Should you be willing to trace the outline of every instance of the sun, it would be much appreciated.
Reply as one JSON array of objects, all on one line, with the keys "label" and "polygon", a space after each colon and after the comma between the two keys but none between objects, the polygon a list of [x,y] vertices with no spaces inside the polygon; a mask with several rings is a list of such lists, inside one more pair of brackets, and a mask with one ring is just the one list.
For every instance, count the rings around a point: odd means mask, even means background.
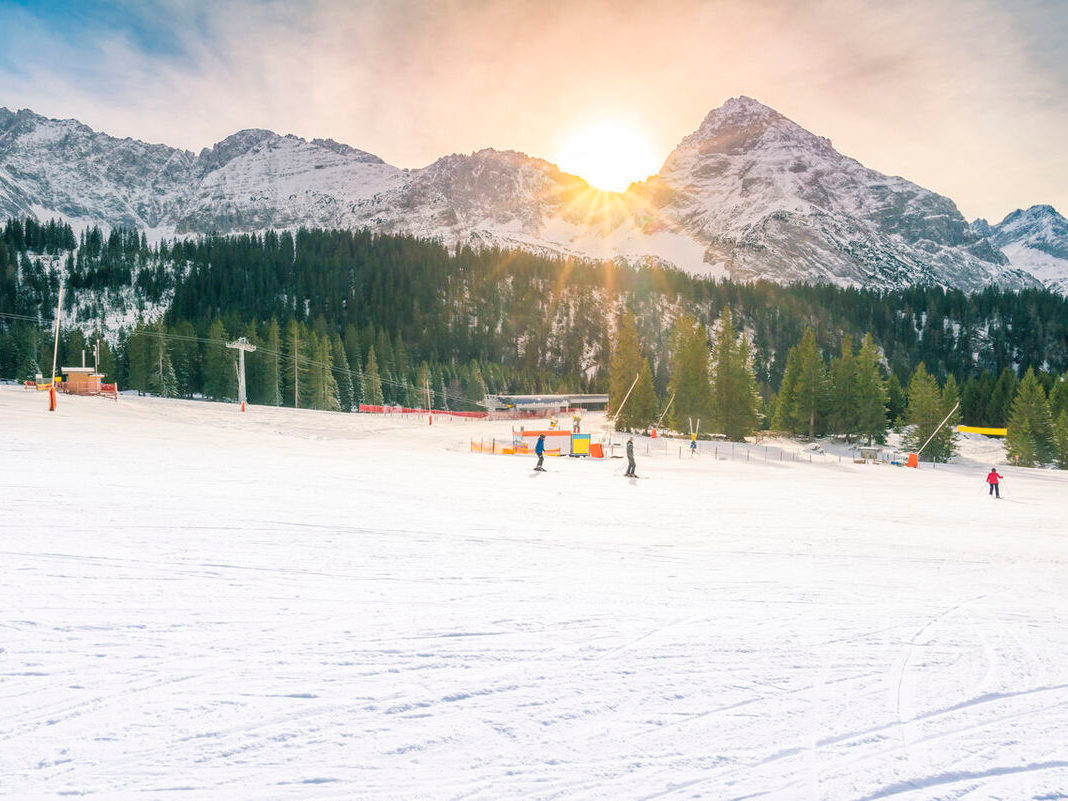
[{"label": "sun", "polygon": [[625,191],[632,182],[640,181],[657,172],[660,166],[658,157],[650,143],[635,126],[621,122],[606,121],[580,129],[564,140],[557,155],[557,164],[563,171],[580,176],[593,186],[600,189],[621,192]]}]

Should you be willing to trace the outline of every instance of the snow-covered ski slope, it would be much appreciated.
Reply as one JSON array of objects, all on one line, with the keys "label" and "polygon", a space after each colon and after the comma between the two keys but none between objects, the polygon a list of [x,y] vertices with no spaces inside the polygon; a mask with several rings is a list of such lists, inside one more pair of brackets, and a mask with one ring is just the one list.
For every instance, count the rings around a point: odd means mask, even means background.
[{"label": "snow-covered ski slope", "polygon": [[917,470],[837,462],[717,461],[637,452],[640,482],[621,477],[625,462],[547,459],[547,474],[532,474],[533,459],[469,453],[467,439],[507,432],[508,424],[438,421],[433,428],[372,417],[225,405],[122,397],[119,402],[61,396],[59,413],[49,415],[43,394],[0,386],[0,788],[3,798],[226,799],[1053,799],[1068,795],[1068,474],[1003,467],[1005,500],[987,499],[984,461]]}]

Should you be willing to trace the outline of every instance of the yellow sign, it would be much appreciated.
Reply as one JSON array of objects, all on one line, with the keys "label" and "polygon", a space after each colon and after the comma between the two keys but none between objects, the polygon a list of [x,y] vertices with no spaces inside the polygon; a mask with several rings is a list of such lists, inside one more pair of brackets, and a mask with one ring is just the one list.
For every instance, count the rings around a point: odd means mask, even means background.
[{"label": "yellow sign", "polygon": [[959,425],[957,430],[962,433],[976,433],[991,436],[1007,436],[1007,428],[998,428],[978,427]]}]

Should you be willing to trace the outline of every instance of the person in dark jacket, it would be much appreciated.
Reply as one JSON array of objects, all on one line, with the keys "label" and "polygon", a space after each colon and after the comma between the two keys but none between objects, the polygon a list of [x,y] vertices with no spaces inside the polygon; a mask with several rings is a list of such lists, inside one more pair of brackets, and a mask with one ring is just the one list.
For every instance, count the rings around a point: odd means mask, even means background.
[{"label": "person in dark jacket", "polygon": [[992,468],[986,479],[989,486],[989,490],[988,495],[993,495],[997,498],[1000,499],[999,480],[1005,477],[996,472],[996,468]]},{"label": "person in dark jacket", "polygon": [[538,458],[537,466],[535,468],[536,471],[545,471],[543,467],[543,463],[545,447],[545,435],[541,434],[538,439],[535,446],[535,453]]},{"label": "person in dark jacket", "polygon": [[636,465],[634,455],[634,450],[633,437],[629,437],[626,447],[626,453],[628,461],[628,467],[625,476],[632,477],[636,477]]}]

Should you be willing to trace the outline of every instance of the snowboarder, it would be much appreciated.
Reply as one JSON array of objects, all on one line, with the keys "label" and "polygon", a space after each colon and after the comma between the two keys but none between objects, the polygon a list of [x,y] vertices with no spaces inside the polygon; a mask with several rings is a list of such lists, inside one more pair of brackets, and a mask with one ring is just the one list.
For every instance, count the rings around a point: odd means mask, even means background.
[{"label": "snowboarder", "polygon": [[540,434],[535,446],[535,453],[538,457],[538,461],[535,470],[544,472],[543,463],[545,447],[545,434]]},{"label": "snowboarder", "polygon": [[627,442],[626,449],[626,454],[628,461],[628,467],[625,476],[632,477],[636,477],[636,465],[634,455],[634,450],[633,437],[630,437]]},{"label": "snowboarder", "polygon": [[999,480],[1005,477],[996,472],[996,468],[992,467],[990,472],[987,476],[986,480],[989,486],[989,490],[988,495],[993,495],[1000,500]]}]

